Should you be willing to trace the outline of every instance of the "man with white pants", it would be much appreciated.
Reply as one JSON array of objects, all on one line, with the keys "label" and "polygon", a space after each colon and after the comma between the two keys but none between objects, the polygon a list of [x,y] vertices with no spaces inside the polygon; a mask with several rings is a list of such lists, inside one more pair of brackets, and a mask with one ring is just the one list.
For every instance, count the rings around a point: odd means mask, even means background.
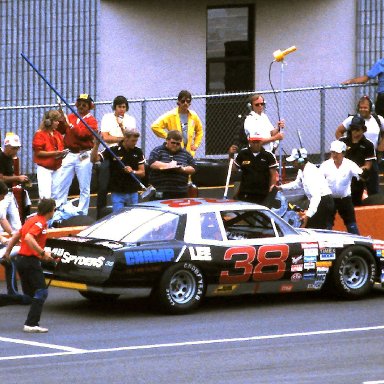
[{"label": "man with white pants", "polygon": [[[83,216],[88,214],[90,199],[90,188],[93,165],[90,160],[90,151],[93,146],[93,135],[90,131],[74,113],[68,115],[67,120],[63,119],[58,127],[58,131],[64,134],[64,145],[69,151],[68,155],[63,159],[62,166],[61,182],[60,184],[61,188],[55,205],[59,206],[67,202],[68,193],[74,177],[76,173],[79,184],[80,194],[78,210]],[[77,112],[87,124],[90,128],[97,132],[98,126],[97,120],[91,115],[90,111],[95,107],[92,98],[87,94],[80,94],[76,102]]]}]

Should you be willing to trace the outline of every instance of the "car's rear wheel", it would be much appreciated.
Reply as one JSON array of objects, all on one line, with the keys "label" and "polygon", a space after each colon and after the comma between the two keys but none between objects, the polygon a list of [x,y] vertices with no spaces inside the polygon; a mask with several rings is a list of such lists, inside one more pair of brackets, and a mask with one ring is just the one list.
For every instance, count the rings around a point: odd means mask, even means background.
[{"label": "car's rear wheel", "polygon": [[172,314],[183,314],[191,311],[195,309],[199,306],[205,295],[206,285],[203,274],[197,266],[189,262],[173,265],[164,272],[152,297],[153,304],[161,310],[161,311]]},{"label": "car's rear wheel", "polygon": [[83,291],[79,291],[80,295],[94,303],[109,303],[113,302],[117,300],[119,296],[118,294],[108,294],[95,292]]},{"label": "car's rear wheel", "polygon": [[358,299],[369,293],[373,286],[376,273],[376,266],[374,258],[368,250],[360,246],[351,246],[340,253],[335,262],[327,282],[333,293],[336,293],[337,296],[349,299]]}]

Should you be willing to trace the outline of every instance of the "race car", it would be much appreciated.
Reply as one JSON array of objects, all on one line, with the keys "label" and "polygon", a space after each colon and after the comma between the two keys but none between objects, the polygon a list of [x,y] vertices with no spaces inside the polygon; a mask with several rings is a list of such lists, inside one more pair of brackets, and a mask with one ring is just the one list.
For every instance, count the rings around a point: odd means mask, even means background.
[{"label": "race car", "polygon": [[75,236],[48,240],[47,246],[57,260],[56,268],[49,264],[44,265],[46,280],[50,285],[78,290],[85,297],[93,301],[112,300],[134,288],[150,289],[150,300],[159,309],[170,314],[182,314],[196,309],[206,296],[236,295],[266,293],[284,293],[325,289],[333,295],[351,299],[363,297],[378,283],[382,284],[384,280],[384,241],[342,232],[294,228],[271,210],[263,206],[231,200],[208,198],[188,198],[156,201],[138,204],[109,215],[90,226]]}]

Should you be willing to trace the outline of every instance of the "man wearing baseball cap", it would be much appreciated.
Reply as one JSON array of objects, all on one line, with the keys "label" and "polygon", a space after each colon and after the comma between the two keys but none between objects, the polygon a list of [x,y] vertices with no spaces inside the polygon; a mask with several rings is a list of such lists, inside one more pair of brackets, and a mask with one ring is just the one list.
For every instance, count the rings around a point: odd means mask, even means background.
[{"label": "man wearing baseball cap", "polygon": [[320,170],[324,175],[332,192],[332,196],[334,201],[333,224],[335,217],[337,211],[343,220],[348,232],[359,235],[359,231],[357,226],[354,208],[351,195],[351,182],[354,177],[359,179],[363,171],[356,163],[344,157],[346,150],[346,143],[336,140],[331,143],[330,150],[331,158],[322,163],[320,167]]},{"label": "man wearing baseball cap", "polygon": [[277,180],[277,174],[276,170],[278,166],[275,156],[270,152],[265,150],[263,146],[264,139],[260,134],[254,133],[253,135],[248,137],[248,148],[245,148],[240,151],[234,163],[234,167],[236,167],[242,171],[239,191],[237,197],[240,200],[260,204],[264,204],[268,194],[276,184]]},{"label": "man wearing baseball cap", "polygon": [[8,187],[8,193],[0,203],[0,208],[6,212],[6,216],[14,232],[21,228],[21,223],[20,216],[16,199],[12,191],[12,188],[15,184],[24,183],[30,180],[27,175],[15,175],[14,168],[14,159],[17,155],[17,153],[21,147],[21,144],[19,136],[11,132],[6,134],[3,151],[0,151],[0,174],[2,175],[1,180],[5,182]]},{"label": "man wearing baseball cap", "polygon": [[[68,195],[73,179],[74,175],[76,175],[79,183],[80,193],[78,208],[83,215],[87,215],[90,201],[90,188],[93,164],[90,160],[90,152],[94,144],[93,135],[76,114],[73,113],[68,115],[67,119],[63,118],[57,130],[64,135],[64,147],[69,150],[68,155],[64,158],[62,163],[61,188],[56,201],[57,207],[66,203]],[[97,120],[91,115],[90,111],[95,107],[92,98],[87,94],[80,94],[76,101],[77,112],[90,128],[97,132],[98,128]]]},{"label": "man wearing baseball cap", "polygon": [[308,161],[308,151],[304,148],[293,148],[290,156],[286,158],[286,162],[293,162],[294,166],[298,171],[295,181],[281,185],[278,189],[285,190],[303,188],[305,194],[309,200],[309,208],[303,212],[299,213],[302,223],[301,227],[324,229],[332,229],[332,213],[334,209],[334,204],[331,191],[325,178],[321,171],[312,163]]},{"label": "man wearing baseball cap", "polygon": [[345,157],[351,160],[364,170],[364,175],[359,179],[353,177],[351,184],[351,196],[354,207],[362,205],[362,198],[364,190],[367,186],[366,180],[371,175],[369,171],[371,170],[373,161],[376,161],[376,155],[373,143],[365,137],[366,128],[365,121],[361,116],[356,115],[352,118],[351,123],[347,132],[347,136],[339,139],[346,144],[346,148]]}]

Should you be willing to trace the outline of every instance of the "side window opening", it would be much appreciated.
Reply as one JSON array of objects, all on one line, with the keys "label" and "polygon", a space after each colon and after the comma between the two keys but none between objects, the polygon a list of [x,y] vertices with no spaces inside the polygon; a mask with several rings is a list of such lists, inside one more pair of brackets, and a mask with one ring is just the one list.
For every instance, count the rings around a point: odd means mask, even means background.
[{"label": "side window opening", "polygon": [[250,239],[255,238],[265,238],[281,236],[282,233],[277,224],[269,217],[260,211],[223,211],[221,213],[228,240]]}]

